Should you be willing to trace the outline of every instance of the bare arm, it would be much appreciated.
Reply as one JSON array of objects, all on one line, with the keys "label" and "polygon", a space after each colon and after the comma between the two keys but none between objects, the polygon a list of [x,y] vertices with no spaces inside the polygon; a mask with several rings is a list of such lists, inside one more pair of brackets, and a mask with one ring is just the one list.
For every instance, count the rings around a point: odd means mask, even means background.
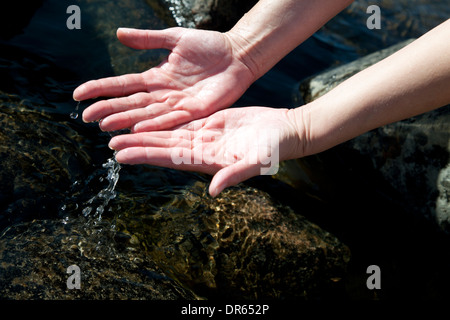
[{"label": "bare arm", "polygon": [[307,0],[260,0],[227,34],[234,45],[236,53],[253,72],[255,80],[263,75],[288,53],[312,35],[327,22],[346,7],[354,0],[317,0],[313,1]]},{"label": "bare arm", "polygon": [[301,143],[296,153],[298,157],[318,153],[375,128],[390,123],[398,121],[450,104],[450,19],[443,23],[406,47],[389,57],[357,74],[341,84],[331,91],[308,105],[290,111],[295,122]]}]

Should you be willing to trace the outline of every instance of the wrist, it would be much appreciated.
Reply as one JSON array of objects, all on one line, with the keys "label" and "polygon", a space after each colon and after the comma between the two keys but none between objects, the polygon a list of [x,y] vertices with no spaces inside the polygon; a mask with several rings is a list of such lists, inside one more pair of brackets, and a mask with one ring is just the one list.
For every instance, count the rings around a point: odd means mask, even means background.
[{"label": "wrist", "polygon": [[286,114],[293,139],[294,143],[291,144],[290,151],[285,160],[300,158],[306,156],[313,154],[311,147],[310,121],[310,114],[309,105],[305,105],[294,109],[288,109]]},{"label": "wrist", "polygon": [[249,74],[251,78],[251,83],[252,83],[262,76],[266,71],[263,71],[263,66],[256,56],[257,54],[257,49],[255,44],[248,38],[242,35],[239,31],[233,29],[229,31],[222,34],[224,35],[230,45],[233,57],[238,61],[239,61]]}]

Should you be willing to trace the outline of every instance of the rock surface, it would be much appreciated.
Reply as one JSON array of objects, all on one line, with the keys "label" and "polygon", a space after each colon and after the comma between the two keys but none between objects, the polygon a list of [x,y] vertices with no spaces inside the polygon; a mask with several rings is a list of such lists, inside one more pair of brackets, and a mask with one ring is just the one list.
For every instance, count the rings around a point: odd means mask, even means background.
[{"label": "rock surface", "polygon": [[178,26],[192,28],[209,29],[219,31],[227,31],[249,10],[257,3],[257,0],[185,0],[181,1],[177,0],[160,0],[171,12]]},{"label": "rock surface", "polygon": [[127,232],[146,248],[155,261],[168,273],[199,294],[208,297],[225,297],[251,299],[308,298],[318,298],[332,287],[338,285],[334,282],[343,277],[350,258],[350,250],[335,237],[287,207],[277,204],[268,194],[253,188],[232,188],[225,191],[217,198],[213,199],[206,195],[205,184],[199,183],[152,214],[145,212],[138,214],[134,213],[130,216],[122,215],[118,223],[125,226]]},{"label": "rock surface", "polygon": [[[166,300],[185,299],[197,299],[191,292],[183,288],[173,280],[165,275],[147,255],[129,246],[127,237],[123,237],[113,232],[105,235],[106,229],[92,230],[78,220],[65,223],[61,220],[36,220],[13,226],[0,236],[0,299],[49,299],[53,300],[68,299],[89,299],[93,300],[126,299]],[[68,267],[76,264],[80,269],[80,289],[69,289],[67,283],[72,273],[68,271]]]},{"label": "rock surface", "polygon": [[300,89],[304,102],[307,103],[316,99],[334,88],[342,82],[364,69],[378,62],[399,50],[415,40],[414,39],[410,39],[393,46],[387,48],[373,53],[357,60],[332,69],[306,79],[300,84]]},{"label": "rock surface", "polygon": [[[76,193],[69,194],[71,190],[80,191],[70,185],[85,176],[92,170],[91,164],[93,153],[89,151],[85,140],[82,144],[80,134],[65,123],[64,118],[33,109],[16,96],[0,93],[0,160],[2,164],[0,171],[0,299],[192,299],[196,296],[165,275],[147,255],[127,245],[129,237],[123,237],[106,226],[97,226],[74,211],[71,218],[62,215],[60,207],[68,196],[76,198]],[[68,290],[66,283],[68,276],[66,269],[75,263],[82,271],[82,290]],[[89,193],[86,183],[84,192]]]}]

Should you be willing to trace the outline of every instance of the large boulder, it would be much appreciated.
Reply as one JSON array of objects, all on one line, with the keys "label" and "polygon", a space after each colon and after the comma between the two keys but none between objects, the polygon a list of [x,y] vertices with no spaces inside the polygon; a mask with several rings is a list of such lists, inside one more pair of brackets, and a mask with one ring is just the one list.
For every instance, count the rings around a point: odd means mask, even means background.
[{"label": "large boulder", "polygon": [[57,114],[53,117],[46,113],[29,107],[19,97],[0,92],[0,160],[1,164],[0,175],[0,231],[9,225],[42,216],[47,216],[47,213],[56,210],[64,194],[74,180],[88,170],[90,158],[85,149],[80,143],[78,133],[72,128],[55,119],[64,119]]},{"label": "large boulder", "polygon": [[[182,289],[176,282],[165,275],[147,255],[130,247],[128,237],[116,232],[109,226],[94,225],[92,219],[87,219],[73,210],[71,217],[65,214],[69,209],[69,205],[64,204],[68,199],[77,200],[82,206],[82,200],[90,194],[89,187],[100,187],[96,184],[79,182],[85,180],[96,180],[104,171],[93,170],[93,158],[95,153],[90,150],[88,141],[82,139],[80,134],[84,130],[67,121],[70,117],[45,112],[14,95],[0,93],[0,160],[2,164],[0,171],[0,283],[0,299],[129,299],[134,298],[157,299],[192,299],[196,297],[188,290]],[[69,290],[66,284],[68,279],[67,268],[75,263],[82,271],[82,290]],[[93,144],[99,147],[98,141],[92,140]],[[76,131],[72,125],[81,131]]]},{"label": "large boulder", "polygon": [[[350,250],[333,235],[305,219],[302,215],[279,203],[266,193],[257,189],[243,186],[227,189],[216,198],[209,197],[206,192],[207,184],[199,182],[153,212],[146,210],[133,210],[127,214],[122,214],[117,223],[122,232],[127,233],[139,243],[166,273],[204,297],[220,297],[252,299],[323,298],[342,284],[338,282],[344,277],[350,257]],[[127,206],[121,203],[122,208]]]},{"label": "large boulder", "polygon": [[[53,219],[49,220],[36,220],[12,226],[0,236],[0,299],[48,299],[52,300],[69,299],[89,299],[93,300],[126,299],[167,300],[197,298],[188,290],[184,289],[162,271],[148,255],[130,246],[130,238],[105,227],[93,229],[86,220],[80,219],[64,220]],[[80,288],[72,287],[77,282],[69,278],[74,274],[70,266],[78,266]]]}]

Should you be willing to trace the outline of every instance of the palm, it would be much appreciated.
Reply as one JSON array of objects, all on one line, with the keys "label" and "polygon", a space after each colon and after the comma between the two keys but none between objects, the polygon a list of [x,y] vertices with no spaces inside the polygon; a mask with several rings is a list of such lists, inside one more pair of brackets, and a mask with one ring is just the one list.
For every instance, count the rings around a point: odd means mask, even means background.
[{"label": "palm", "polygon": [[74,96],[78,101],[98,97],[116,97],[95,103],[85,110],[82,118],[88,122],[103,119],[100,125],[103,130],[108,131],[130,128],[135,132],[166,129],[192,120],[207,116],[234,103],[244,92],[252,82],[252,75],[248,68],[233,56],[233,48],[225,35],[217,32],[176,28],[158,31],[133,30],[129,32],[118,32],[119,39],[125,44],[134,48],[165,48],[171,50],[169,57],[158,66],[139,74],[132,74],[90,81],[75,90]]},{"label": "palm", "polygon": [[297,139],[296,132],[290,120],[286,109],[276,109],[261,107],[246,107],[229,109],[220,111],[206,118],[196,120],[172,130],[152,132],[144,132],[118,136],[111,139],[110,146],[119,151],[115,156],[119,162],[130,164],[149,164],[178,169],[202,172],[215,175],[210,188],[212,194],[216,194],[228,186],[236,184],[258,174],[274,174],[279,160],[291,158],[293,150],[288,148]]}]

